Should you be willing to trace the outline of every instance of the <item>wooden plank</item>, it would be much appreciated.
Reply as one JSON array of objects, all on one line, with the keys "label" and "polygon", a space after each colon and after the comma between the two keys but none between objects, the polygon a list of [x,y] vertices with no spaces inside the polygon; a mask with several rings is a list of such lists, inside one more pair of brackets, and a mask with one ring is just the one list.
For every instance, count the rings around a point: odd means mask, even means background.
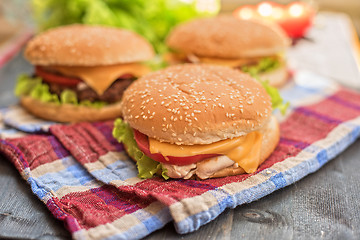
[{"label": "wooden plank", "polygon": [[29,239],[69,239],[70,235],[63,225],[63,223],[55,219],[47,209],[45,205],[32,193],[30,187],[13,166],[5,159],[0,155],[0,220],[0,238]]}]

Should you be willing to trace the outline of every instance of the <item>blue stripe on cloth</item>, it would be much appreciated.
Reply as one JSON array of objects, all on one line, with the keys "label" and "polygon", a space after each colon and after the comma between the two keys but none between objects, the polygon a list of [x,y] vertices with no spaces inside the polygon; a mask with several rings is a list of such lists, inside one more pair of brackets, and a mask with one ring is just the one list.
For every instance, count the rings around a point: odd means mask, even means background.
[{"label": "blue stripe on cloth", "polygon": [[91,173],[94,177],[103,182],[109,184],[111,181],[116,180],[122,180],[124,181],[130,178],[137,177],[137,169],[135,163],[129,160],[119,160],[111,164],[104,166],[104,168],[103,169],[91,171]]},{"label": "blue stripe on cloth", "polygon": [[318,162],[320,165],[321,166],[325,164],[328,160],[329,159],[327,153],[328,152],[324,149],[325,150],[320,151],[317,155],[316,157]]},{"label": "blue stripe on cloth", "polygon": [[57,191],[59,189],[64,186],[76,186],[87,185],[91,183],[95,180],[84,168],[71,157],[67,157],[61,160],[65,168],[62,170],[55,172],[50,172],[43,175],[37,178],[36,181],[40,184],[46,186],[53,191]]},{"label": "blue stripe on cloth", "polygon": [[31,187],[32,191],[39,199],[43,200],[50,191],[48,186],[45,185],[38,181],[32,177],[29,177],[27,180]]},{"label": "blue stripe on cloth", "polygon": [[8,129],[10,128],[0,128],[0,135],[4,134],[7,135],[14,135],[19,133],[21,132],[13,128]]},{"label": "blue stripe on cloth", "polygon": [[270,179],[275,185],[277,190],[278,189],[282,188],[288,185],[287,184],[287,183],[282,173],[281,172],[271,177],[270,178]]},{"label": "blue stripe on cloth", "polygon": [[325,97],[326,95],[322,93],[322,89],[311,88],[307,88],[297,85],[295,85],[295,86],[281,90],[281,96],[284,100],[285,101],[293,102],[296,101],[300,101],[307,98],[314,96],[319,96],[323,95]]},{"label": "blue stripe on cloth", "polygon": [[[190,216],[179,222],[175,223],[175,227],[180,234],[188,233],[196,230],[201,226],[216,218],[225,208],[230,207],[232,208],[242,204],[251,202],[269,194],[280,188],[287,186],[301,179],[307,175],[316,171],[331,159],[340,153],[354,141],[359,137],[360,126],[354,126],[347,134],[337,141],[333,143],[325,149],[313,147],[313,145],[309,146],[310,150],[304,149],[303,151],[314,153],[314,157],[307,159],[295,166],[282,172],[278,173],[267,180],[253,187],[241,191],[228,197],[221,196],[222,200],[218,199],[218,204],[211,207],[207,210]],[[214,192],[218,190],[210,190],[210,192]],[[216,192],[212,195],[216,196]],[[280,162],[279,165],[284,163]],[[330,151],[332,154],[328,154]],[[314,151],[316,149],[319,151]]]},{"label": "blue stripe on cloth", "polygon": [[142,222],[132,227],[125,232],[113,235],[104,239],[105,240],[117,240],[138,239],[142,238],[155,231],[161,228],[166,224],[172,220],[172,218],[167,207],[165,207],[156,213],[152,213],[150,214],[144,210],[139,210],[132,214]]},{"label": "blue stripe on cloth", "polygon": [[27,112],[20,106],[16,105],[16,106],[9,107],[5,109],[1,109],[1,113],[3,117],[3,122],[9,126],[11,127],[27,133],[43,133],[48,131],[49,126],[50,126],[56,123],[55,122],[43,120],[35,117]]}]

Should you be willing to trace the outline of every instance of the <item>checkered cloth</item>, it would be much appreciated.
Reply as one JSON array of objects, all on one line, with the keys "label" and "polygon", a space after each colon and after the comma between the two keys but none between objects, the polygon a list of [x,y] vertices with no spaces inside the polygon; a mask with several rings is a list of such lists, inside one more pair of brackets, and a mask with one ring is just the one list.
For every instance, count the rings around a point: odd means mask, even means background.
[{"label": "checkered cloth", "polygon": [[29,183],[34,194],[43,201],[56,218],[62,220],[75,239],[139,239],[162,227],[170,221],[174,222],[177,232],[182,234],[192,232],[215,218],[227,208],[231,208],[256,200],[297,181],[318,169],[341,152],[358,138],[360,133],[360,94],[340,87],[311,73],[302,72],[295,75],[295,83],[282,90],[283,97],[292,104],[285,117],[278,115],[281,122],[281,140],[275,151],[260,167],[255,173],[201,181],[193,180],[164,180],[160,178],[144,179],[137,178],[136,166],[125,154],[122,146],[112,136],[112,121],[93,123],[82,123],[71,125],[58,125],[33,119],[18,107],[2,109],[2,118],[5,125],[0,126],[0,150],[15,166],[25,180]]}]

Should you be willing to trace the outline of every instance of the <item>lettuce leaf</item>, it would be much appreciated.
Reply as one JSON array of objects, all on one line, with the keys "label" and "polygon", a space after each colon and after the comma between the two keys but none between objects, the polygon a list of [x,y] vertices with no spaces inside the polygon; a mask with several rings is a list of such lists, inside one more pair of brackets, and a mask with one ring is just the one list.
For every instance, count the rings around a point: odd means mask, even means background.
[{"label": "lettuce leaf", "polygon": [[279,109],[282,114],[284,115],[289,105],[289,102],[284,102],[277,88],[273,87],[266,81],[261,81],[259,79],[259,82],[261,82],[262,85],[270,96],[271,98],[272,103],[272,107],[275,111],[275,109]]},{"label": "lettuce leaf", "polygon": [[278,59],[276,58],[267,57],[260,59],[260,60],[256,65],[244,66],[242,67],[242,71],[243,71],[250,74],[251,76],[255,76],[259,74],[260,73],[268,72],[273,70],[279,67],[280,65],[280,63]]},{"label": "lettuce leaf", "polygon": [[141,178],[149,178],[153,177],[156,173],[160,171],[163,178],[167,180],[169,178],[166,174],[166,169],[162,167],[162,164],[158,162],[153,160],[144,154],[138,147],[134,137],[133,131],[129,125],[125,123],[122,119],[119,118],[115,120],[112,134],[114,138],[118,140],[118,142],[123,143],[126,148],[128,153],[130,157],[136,160],[136,164],[139,172],[138,177]]},{"label": "lettuce leaf", "polygon": [[96,108],[100,108],[107,104],[107,103],[100,101],[91,102],[87,100],[78,102],[77,96],[75,92],[69,89],[67,89],[61,92],[60,97],[55,94],[51,93],[48,85],[42,82],[41,78],[37,77],[31,77],[25,74],[23,74],[18,76],[17,82],[15,88],[15,96],[30,96],[43,102],[55,103],[58,104],[71,104],[75,105],[91,107]]},{"label": "lettuce leaf", "polygon": [[267,57],[266,58],[262,58],[256,65],[246,66],[242,67],[242,71],[243,71],[249,74],[260,82],[270,96],[272,101],[272,108],[275,109],[279,109],[282,114],[285,114],[289,104],[288,102],[285,103],[282,98],[277,88],[273,87],[266,81],[261,81],[258,76],[261,73],[271,71],[275,69],[280,66],[280,62],[277,58],[273,58]]}]

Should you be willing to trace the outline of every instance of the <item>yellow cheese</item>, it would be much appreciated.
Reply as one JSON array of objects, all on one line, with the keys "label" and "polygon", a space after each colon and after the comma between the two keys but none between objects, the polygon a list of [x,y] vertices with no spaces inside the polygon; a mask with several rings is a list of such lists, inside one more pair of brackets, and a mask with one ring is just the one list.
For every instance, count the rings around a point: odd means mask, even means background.
[{"label": "yellow cheese", "polygon": [[131,63],[127,64],[122,64],[102,66],[82,67],[84,66],[55,66],[51,68],[65,75],[70,76],[77,77],[83,80],[90,87],[100,95],[104,93],[107,88],[120,76],[126,74],[131,74],[137,77],[149,72],[149,68],[147,66],[137,63]]},{"label": "yellow cheese", "polygon": [[203,154],[218,154],[225,155],[229,158],[235,162],[248,173],[252,173],[256,171],[260,163],[260,154],[262,139],[262,134],[258,132],[251,132],[245,136],[232,139],[229,139],[205,145],[177,145],[168,143],[160,142],[152,138],[149,138],[149,148],[151,153],[159,153],[166,157],[166,156],[185,157]]}]

